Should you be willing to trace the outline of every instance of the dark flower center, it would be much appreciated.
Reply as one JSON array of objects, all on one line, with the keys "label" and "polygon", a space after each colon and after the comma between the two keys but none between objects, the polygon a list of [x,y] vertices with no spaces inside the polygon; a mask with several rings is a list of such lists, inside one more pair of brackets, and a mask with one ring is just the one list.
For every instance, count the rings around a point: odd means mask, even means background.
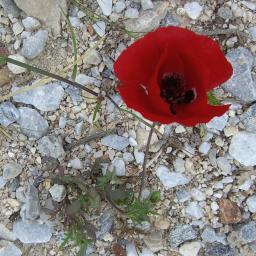
[{"label": "dark flower center", "polygon": [[186,104],[190,103],[194,100],[196,96],[195,91],[194,89],[186,90],[185,87],[185,82],[184,77],[176,73],[171,73],[173,74],[165,74],[160,81],[160,97],[170,104],[170,110],[173,115],[177,114],[176,110],[175,109],[175,104]]}]

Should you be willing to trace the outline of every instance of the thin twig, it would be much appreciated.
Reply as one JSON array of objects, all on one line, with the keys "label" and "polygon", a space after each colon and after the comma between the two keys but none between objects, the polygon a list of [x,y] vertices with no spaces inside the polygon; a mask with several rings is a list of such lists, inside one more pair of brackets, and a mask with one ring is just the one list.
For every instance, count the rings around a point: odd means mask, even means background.
[{"label": "thin twig", "polygon": [[144,189],[146,175],[147,163],[149,150],[150,144],[152,137],[153,133],[156,123],[153,123],[150,131],[149,134],[146,147],[144,159],[143,164],[143,169],[141,177],[141,181],[139,195],[139,199],[141,199],[143,189]]},{"label": "thin twig", "polygon": [[98,133],[79,139],[79,140],[69,144],[65,146],[65,150],[67,151],[71,150],[76,147],[81,145],[84,144],[88,143],[92,141],[103,137],[107,134],[113,133],[115,130],[114,128],[113,130],[97,132]]}]

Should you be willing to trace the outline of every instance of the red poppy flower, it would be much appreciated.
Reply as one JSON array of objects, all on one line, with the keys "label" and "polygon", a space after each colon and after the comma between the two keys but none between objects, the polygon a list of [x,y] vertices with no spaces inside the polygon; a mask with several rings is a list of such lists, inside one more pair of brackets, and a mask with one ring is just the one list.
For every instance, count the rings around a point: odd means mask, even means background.
[{"label": "red poppy flower", "polygon": [[146,118],[152,121],[164,124],[175,122],[188,126],[193,126],[199,123],[206,123],[216,116],[221,116],[227,111],[229,106],[213,106],[208,104],[207,92],[218,86],[229,78],[232,74],[232,66],[226,59],[219,46],[215,41],[205,36],[195,34],[195,33],[186,29],[175,27],[165,27],[149,33],[142,38],[138,40],[121,53],[114,65],[115,74],[119,78],[120,84],[116,87],[127,106],[139,112]]}]

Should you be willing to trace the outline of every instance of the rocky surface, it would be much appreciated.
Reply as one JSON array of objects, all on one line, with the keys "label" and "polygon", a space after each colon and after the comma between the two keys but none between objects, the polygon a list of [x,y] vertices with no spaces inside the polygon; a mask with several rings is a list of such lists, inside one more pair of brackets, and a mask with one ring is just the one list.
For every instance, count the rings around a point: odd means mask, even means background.
[{"label": "rocky surface", "polygon": [[[129,111],[114,88],[116,83],[113,64],[122,51],[145,32],[164,26],[181,26],[209,36],[219,42],[234,70],[232,77],[219,88],[214,89],[214,93],[221,103],[230,105],[228,112],[206,124],[189,127],[176,124],[164,125],[157,124],[149,150],[145,188],[142,192],[142,198],[146,198],[154,191],[160,191],[160,201],[151,208],[154,213],[145,221],[140,224],[132,222],[126,215],[113,208],[110,201],[92,194],[83,202],[86,189],[94,190],[98,176],[113,171],[123,183],[121,187],[139,194],[139,184],[148,136],[150,129],[140,118],[119,110],[109,99],[97,98],[80,89],[56,80],[51,80],[22,67],[9,64],[0,68],[0,194],[1,198],[0,213],[0,256],[42,255],[75,256],[78,249],[67,245],[64,250],[60,250],[60,244],[69,228],[69,218],[64,211],[69,203],[79,198],[72,208],[73,212],[85,202],[91,206],[84,213],[84,224],[95,241],[90,244],[85,255],[171,256],[254,256],[256,252],[256,227],[255,223],[256,203],[255,181],[256,109],[255,13],[256,7],[254,1],[191,1],[113,0],[83,1],[83,6],[68,1],[36,0],[0,0],[0,29],[1,51],[11,58],[42,68],[70,79],[74,67],[73,44],[70,28],[58,5],[59,3],[69,19],[76,38],[78,55],[75,81],[103,96],[108,93],[119,107]],[[84,140],[97,132],[106,132],[104,136],[90,141]],[[37,88],[20,93],[27,85]],[[73,190],[77,183],[80,190]],[[122,193],[112,196],[121,197]],[[114,179],[112,185],[118,185]]]}]

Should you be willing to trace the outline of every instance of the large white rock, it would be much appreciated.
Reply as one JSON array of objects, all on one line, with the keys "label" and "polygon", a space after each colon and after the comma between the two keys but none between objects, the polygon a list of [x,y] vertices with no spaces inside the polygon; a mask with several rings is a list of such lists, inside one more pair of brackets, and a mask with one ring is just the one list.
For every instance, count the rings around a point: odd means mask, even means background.
[{"label": "large white rock", "polygon": [[247,132],[240,132],[232,138],[231,143],[229,148],[229,152],[232,157],[242,164],[246,166],[252,166],[256,165],[256,134]]}]

